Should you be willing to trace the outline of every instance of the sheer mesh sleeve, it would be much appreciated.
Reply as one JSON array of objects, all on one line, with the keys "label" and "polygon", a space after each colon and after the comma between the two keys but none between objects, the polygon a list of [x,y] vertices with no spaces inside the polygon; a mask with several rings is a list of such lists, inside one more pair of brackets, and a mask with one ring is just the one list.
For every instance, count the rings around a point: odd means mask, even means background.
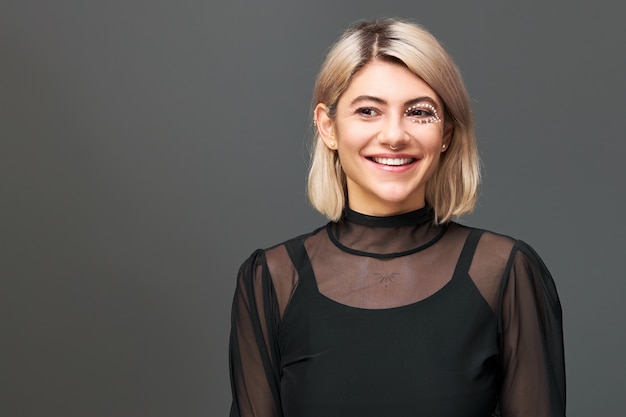
[{"label": "sheer mesh sleeve", "polygon": [[271,278],[265,260],[265,253],[257,250],[240,268],[237,285],[232,308],[230,346],[230,371],[233,400],[230,413],[230,417],[282,417],[279,392],[279,360],[276,334],[279,320],[279,308]]},{"label": "sheer mesh sleeve", "polygon": [[565,378],[561,307],[553,280],[546,267],[539,257],[529,246],[522,242],[517,242],[514,247],[503,280],[500,301],[500,321],[502,364],[500,406],[502,417],[557,417],[565,416]]}]

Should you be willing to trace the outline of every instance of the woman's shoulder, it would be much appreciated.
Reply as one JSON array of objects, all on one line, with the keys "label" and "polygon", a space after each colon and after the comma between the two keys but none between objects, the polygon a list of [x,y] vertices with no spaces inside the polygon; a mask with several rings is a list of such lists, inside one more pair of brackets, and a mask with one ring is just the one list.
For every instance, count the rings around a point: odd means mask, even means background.
[{"label": "woman's shoulder", "polygon": [[482,263],[489,262],[495,268],[497,265],[499,270],[504,271],[510,269],[515,262],[521,262],[533,264],[544,269],[545,267],[541,258],[531,245],[522,240],[509,235],[500,233],[490,230],[462,225],[458,225],[459,228],[466,230],[466,233],[474,232],[480,234],[480,238],[477,243],[476,247],[474,260],[478,263]]},{"label": "woman's shoulder", "polygon": [[536,253],[529,244],[522,240],[510,235],[497,232],[492,230],[464,225],[457,223],[453,223],[450,229],[461,233],[465,233],[469,236],[470,232],[478,233],[480,236],[479,245],[485,250],[493,255],[498,255],[507,256],[516,251],[522,251],[528,253]]},{"label": "woman's shoulder", "polygon": [[[459,231],[465,231],[467,238],[466,242],[470,242],[469,238],[472,233],[479,238],[474,238],[475,246],[472,258],[467,261],[468,267],[467,272],[478,289],[493,311],[497,312],[503,295],[506,289],[510,290],[518,285],[526,286],[533,281],[542,283],[542,286],[550,285],[551,277],[543,262],[531,246],[523,241],[507,235],[488,230],[463,226],[459,226]],[[512,286],[508,285],[512,282],[516,283]]]},{"label": "woman's shoulder", "polygon": [[318,233],[327,227],[324,225],[315,229],[312,231],[295,236],[263,248],[259,248],[253,251],[251,255],[243,262],[250,262],[254,260],[258,262],[265,259],[265,258],[273,256],[274,253],[283,251],[287,247],[296,245],[301,242],[303,242],[309,237],[314,235]]},{"label": "woman's shoulder", "polygon": [[257,249],[245,260],[240,268],[240,275],[242,271],[248,275],[259,275],[265,271],[270,278],[274,281],[280,277],[291,277],[294,272],[292,257],[294,252],[299,246],[304,244],[304,241],[322,231],[327,226],[321,226],[314,230],[288,239],[265,248]]},{"label": "woman's shoulder", "polygon": [[294,257],[297,252],[297,248],[304,244],[307,239],[319,233],[325,227],[323,226],[311,232],[299,235],[267,248],[255,250],[243,263],[239,272],[239,285],[242,287],[255,288],[254,293],[260,291],[270,297],[278,307],[281,318],[298,283],[300,274],[294,263]]},{"label": "woman's shoulder", "polygon": [[281,242],[268,247],[264,249],[260,249],[260,251],[269,262],[276,260],[273,258],[279,258],[281,261],[284,257],[284,254],[296,248],[301,245],[309,238],[317,234],[321,231],[327,227],[327,225],[325,225],[317,228],[312,231],[302,234],[296,236],[288,239]]},{"label": "woman's shoulder", "polygon": [[317,228],[312,231],[307,232],[288,239],[280,242],[265,249],[266,252],[270,252],[277,247],[286,246],[297,244],[318,233],[322,230],[326,228],[327,225],[324,225]]}]

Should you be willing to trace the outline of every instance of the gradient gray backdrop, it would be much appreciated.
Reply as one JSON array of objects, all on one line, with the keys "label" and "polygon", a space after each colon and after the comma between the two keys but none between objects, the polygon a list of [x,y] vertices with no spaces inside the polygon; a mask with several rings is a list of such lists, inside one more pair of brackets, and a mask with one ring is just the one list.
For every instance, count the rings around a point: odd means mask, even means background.
[{"label": "gradient gray backdrop", "polygon": [[311,118],[309,103],[314,77],[328,47],[348,24],[365,17],[402,16],[423,23],[445,44],[461,68],[473,101],[486,177],[476,213],[462,222],[516,236],[534,245],[554,274],[564,307],[569,416],[625,415],[625,240],[624,201],[626,29],[615,2],[382,1],[275,1],[251,2],[167,1],[3,0],[0,11],[0,416],[227,416],[230,400],[227,359],[230,304],[238,265],[254,250],[308,231],[325,221],[306,204],[304,189]]}]

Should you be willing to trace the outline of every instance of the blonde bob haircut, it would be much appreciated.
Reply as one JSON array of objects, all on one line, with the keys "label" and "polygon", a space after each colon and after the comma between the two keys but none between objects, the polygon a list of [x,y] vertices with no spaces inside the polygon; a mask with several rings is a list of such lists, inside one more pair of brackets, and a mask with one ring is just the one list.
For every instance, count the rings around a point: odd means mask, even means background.
[{"label": "blonde bob haircut", "polygon": [[[426,203],[434,209],[436,223],[443,223],[472,211],[476,202],[480,177],[479,160],[469,98],[459,71],[451,58],[434,36],[417,24],[396,19],[360,22],[348,29],[331,48],[320,70],[315,84],[312,105],[325,104],[331,119],[336,118],[336,107],[339,99],[356,73],[372,60],[379,60],[396,63],[404,66],[424,81],[437,93],[445,108],[444,121],[448,126],[452,124],[453,132],[449,148],[442,155],[436,170],[427,183],[425,193]],[[320,135],[316,129],[311,150],[311,162],[308,178],[308,197],[313,207],[333,221],[339,221],[347,202],[346,178],[338,158],[337,152],[325,146]]]}]

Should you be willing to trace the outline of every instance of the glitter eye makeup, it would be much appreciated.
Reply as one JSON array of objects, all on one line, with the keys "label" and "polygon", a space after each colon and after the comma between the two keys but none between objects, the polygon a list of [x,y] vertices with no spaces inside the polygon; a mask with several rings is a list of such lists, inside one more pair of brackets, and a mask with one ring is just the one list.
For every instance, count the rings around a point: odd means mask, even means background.
[{"label": "glitter eye makeup", "polygon": [[424,124],[437,123],[441,121],[441,118],[439,117],[437,109],[431,104],[427,103],[419,103],[408,108],[404,113],[405,116],[409,117],[412,123]]}]

